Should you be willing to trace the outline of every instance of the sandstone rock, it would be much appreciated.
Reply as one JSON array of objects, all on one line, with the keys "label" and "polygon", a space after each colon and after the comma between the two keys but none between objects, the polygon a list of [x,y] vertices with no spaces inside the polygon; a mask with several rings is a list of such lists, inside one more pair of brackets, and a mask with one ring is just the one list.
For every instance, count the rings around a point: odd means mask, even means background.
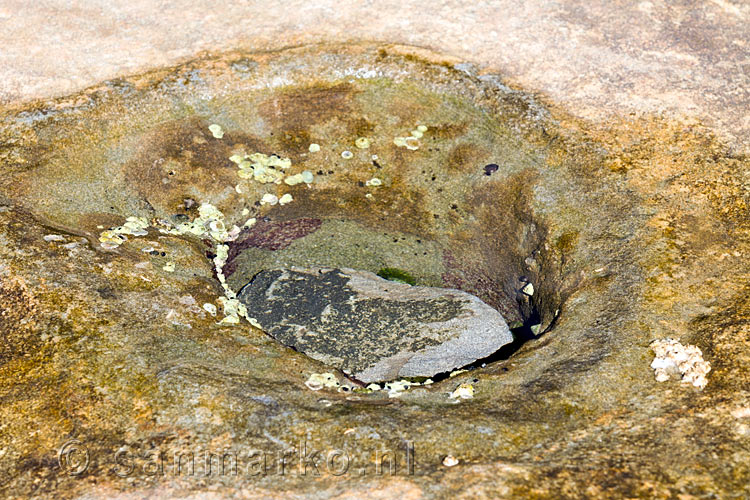
[{"label": "sandstone rock", "polygon": [[281,342],[313,358],[338,368],[362,382],[385,381],[403,377],[427,377],[449,371],[490,355],[514,340],[502,315],[475,296],[457,290],[417,286],[385,280],[370,272],[347,269],[294,269],[264,270],[240,291],[239,298],[265,331]]},{"label": "sandstone rock", "polygon": [[[750,397],[750,222],[746,185],[750,158],[736,155],[698,126],[664,116],[614,116],[606,121],[575,121],[551,98],[549,111],[518,85],[508,89],[485,73],[479,80],[417,49],[407,59],[390,46],[365,48],[350,43],[333,47],[295,47],[286,51],[213,55],[158,72],[103,83],[77,95],[0,110],[0,364],[0,498],[309,497],[446,497],[468,491],[471,498],[666,498],[679,497],[750,498]],[[394,265],[427,286],[456,288],[480,297],[510,323],[538,312],[541,337],[524,343],[508,359],[391,397],[387,390],[353,395],[327,386],[313,392],[305,384],[315,373],[329,380],[320,363],[252,329],[222,322],[198,304],[218,304],[224,290],[215,273],[216,246],[191,235],[162,234],[155,226],[112,249],[101,249],[102,228],[124,227],[128,216],[180,224],[193,221],[207,202],[225,215],[226,227],[245,227],[226,253],[225,280],[236,292],[261,270],[320,267],[377,270]],[[666,337],[700,349],[711,368],[703,391],[687,383],[654,380],[652,342]],[[312,185],[243,184],[230,157],[241,151],[276,153],[294,159],[290,172],[315,172]],[[703,51],[700,40],[714,41],[712,25],[696,17],[672,30]],[[202,468],[205,457],[236,453],[239,473]],[[392,143],[418,124],[429,126],[416,151]],[[339,153],[364,133],[373,144],[345,163]],[[266,193],[294,195],[293,203],[257,206],[254,202]],[[376,473],[378,449],[393,457],[395,473]],[[194,474],[176,464],[173,457],[195,456]],[[407,442],[415,443],[416,459],[407,467]],[[207,128],[220,123],[226,135],[216,140]],[[741,78],[725,89],[740,97]],[[490,177],[483,174],[489,161],[500,166]],[[164,469],[154,474],[154,458],[164,457]],[[442,467],[448,454],[461,463],[455,467]],[[321,145],[319,153],[307,154],[310,141]],[[601,40],[601,31],[586,30],[592,40]],[[533,282],[531,297],[518,289]],[[376,174],[381,186],[365,185]]]}]

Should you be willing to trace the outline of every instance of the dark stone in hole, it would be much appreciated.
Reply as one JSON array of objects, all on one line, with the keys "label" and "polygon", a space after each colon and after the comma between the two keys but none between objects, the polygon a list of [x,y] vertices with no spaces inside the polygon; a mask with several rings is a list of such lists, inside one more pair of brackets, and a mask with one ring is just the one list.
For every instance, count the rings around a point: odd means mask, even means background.
[{"label": "dark stone in hole", "polygon": [[238,294],[239,300],[247,306],[249,315],[270,335],[285,345],[336,368],[364,383],[386,381],[406,377],[428,377],[457,368],[489,355],[505,344],[512,342],[513,338],[502,316],[475,296],[457,290],[416,286],[384,280],[369,272],[348,269],[293,268],[261,271]]}]

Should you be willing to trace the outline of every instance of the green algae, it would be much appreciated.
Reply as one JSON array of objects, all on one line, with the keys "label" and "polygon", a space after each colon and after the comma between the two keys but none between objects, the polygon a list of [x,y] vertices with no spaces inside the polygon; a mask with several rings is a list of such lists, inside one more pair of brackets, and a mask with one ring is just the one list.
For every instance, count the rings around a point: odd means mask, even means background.
[{"label": "green algae", "polygon": [[376,274],[382,278],[391,281],[412,285],[416,285],[416,279],[405,271],[395,268],[389,268],[381,268]]}]

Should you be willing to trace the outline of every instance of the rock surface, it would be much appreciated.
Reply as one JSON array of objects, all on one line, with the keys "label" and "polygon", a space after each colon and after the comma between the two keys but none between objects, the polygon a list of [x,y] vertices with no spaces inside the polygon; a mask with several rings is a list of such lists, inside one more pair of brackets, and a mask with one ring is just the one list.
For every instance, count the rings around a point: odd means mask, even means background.
[{"label": "rock surface", "polygon": [[241,290],[239,298],[265,331],[284,344],[315,359],[337,368],[365,383],[392,380],[404,377],[428,377],[453,370],[490,355],[514,339],[500,314],[473,295],[457,290],[415,286],[385,280],[370,272],[347,269],[285,269],[263,271]]},{"label": "rock surface", "polygon": [[219,8],[207,0],[177,0],[158,7],[150,0],[101,3],[94,0],[33,2],[6,0],[0,6],[0,103],[71,93],[106,79],[179,63],[202,51],[221,52],[238,47],[255,50],[271,50],[302,44],[374,40],[426,48],[469,61],[488,70],[502,73],[514,84],[546,95],[578,116],[593,119],[608,118],[614,113],[669,111],[709,121],[745,151],[750,147],[750,123],[746,111],[750,102],[746,43],[750,12],[750,3],[741,1],[709,0],[681,3],[634,0],[615,4],[607,0],[523,2],[523,9],[513,0],[471,3],[448,0],[432,1],[427,9],[420,1],[341,2],[337,0],[266,2],[236,2]]},{"label": "rock surface", "polygon": [[[422,50],[348,44],[331,50],[311,46],[270,53],[238,52],[195,60],[178,67],[106,83],[76,95],[0,111],[0,344],[0,494],[8,498],[659,498],[750,498],[750,232],[749,161],[700,126],[662,116],[623,116],[607,121],[581,122],[490,75],[474,75]],[[328,367],[245,325],[221,324],[208,308],[223,292],[214,268],[219,249],[199,237],[160,233],[155,226],[108,251],[100,246],[101,229],[123,225],[127,218],[194,220],[200,203],[212,203],[225,215],[226,229],[258,220],[231,242],[224,271],[235,292],[261,269],[300,267],[402,269],[425,285],[460,289],[480,298],[512,322],[532,307],[539,313],[542,336],[523,344],[511,357],[427,386],[411,387],[396,399],[381,391],[351,394],[326,388],[313,392],[304,382]],[[698,348],[711,367],[705,388],[654,378],[652,342],[667,338]],[[231,156],[243,150],[291,157],[290,175],[309,169],[316,181],[308,186],[242,184]],[[237,454],[238,475],[203,468],[204,451],[220,454],[227,450]],[[428,126],[417,151],[399,147],[393,141],[423,123]],[[377,473],[376,456],[390,449],[399,463],[394,473]],[[267,193],[295,195],[292,204],[257,206],[254,202]],[[195,474],[174,466],[175,454],[195,454]],[[465,384],[473,386],[472,399],[449,397]],[[347,453],[349,471],[325,459]],[[405,444],[417,450],[413,468],[406,467]],[[261,451],[269,469],[258,473],[255,451]],[[685,20],[695,36],[704,28],[698,20]],[[315,467],[296,467],[315,450]],[[216,122],[226,132],[220,140],[208,130]],[[364,135],[372,142],[366,151],[355,145]],[[533,295],[518,292],[525,282],[533,283]],[[459,461],[453,468],[442,464],[448,454]],[[500,166],[490,177],[483,170],[488,163]],[[164,458],[163,469],[153,470],[156,455]],[[737,79],[725,91],[745,90]],[[376,175],[381,186],[366,185]]]}]

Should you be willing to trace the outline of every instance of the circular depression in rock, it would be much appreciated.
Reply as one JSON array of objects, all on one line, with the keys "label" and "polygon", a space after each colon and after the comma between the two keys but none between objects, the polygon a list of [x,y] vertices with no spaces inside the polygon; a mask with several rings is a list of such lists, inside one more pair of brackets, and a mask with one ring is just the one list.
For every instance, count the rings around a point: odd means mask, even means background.
[{"label": "circular depression in rock", "polygon": [[[519,124],[541,130],[542,110],[490,81],[474,80],[454,69],[435,65],[405,70],[401,58],[380,53],[367,69],[340,73],[344,60],[320,68],[262,67],[247,61],[229,62],[221,78],[233,80],[233,86],[207,93],[201,70],[187,71],[173,84],[135,98],[132,84],[112,82],[105,98],[141,112],[135,121],[115,123],[103,111],[112,104],[97,103],[73,130],[54,129],[55,151],[46,151],[34,182],[22,182],[30,209],[49,221],[89,233],[99,233],[119,217],[140,217],[173,225],[193,219],[200,204],[215,204],[226,216],[225,224],[243,228],[236,240],[227,242],[228,254],[222,273],[236,293],[261,270],[294,267],[352,268],[381,274],[390,270],[412,276],[417,285],[458,289],[473,294],[500,312],[523,339],[547,329],[559,311],[561,301],[560,260],[573,242],[576,232],[550,234],[549,225],[575,209],[570,199],[557,198],[546,207],[539,206],[539,191],[571,191],[558,179],[549,187],[537,170],[544,161],[545,148],[519,131]],[[267,167],[274,174],[315,176],[312,183],[265,182],[237,175],[240,156],[249,164],[254,153],[291,159],[291,167]],[[264,204],[262,196],[290,194],[294,202]],[[207,252],[214,257],[217,242],[209,242]],[[249,217],[257,221],[251,228],[242,225]],[[185,79],[185,89],[178,90],[179,79]],[[164,99],[175,99],[166,109]]]},{"label": "circular depression in rock", "polygon": [[[130,237],[108,257],[133,264],[133,275],[111,285],[116,292],[132,289],[145,260],[159,274],[158,285],[182,295],[209,288],[217,298],[222,293],[212,261],[220,249],[207,235],[169,235],[157,230],[199,218],[199,206],[210,203],[222,212],[227,229],[235,225],[242,230],[230,241],[222,272],[230,289],[236,292],[261,270],[294,267],[350,268],[378,273],[389,269],[410,274],[418,285],[458,289],[475,295],[500,312],[511,327],[531,327],[539,335],[566,313],[566,303],[585,277],[602,280],[602,289],[568,314],[568,321],[602,325],[599,316],[625,310],[621,298],[608,291],[609,262],[614,254],[627,252],[621,238],[633,228],[633,199],[605,173],[594,178],[581,170],[601,160],[596,150],[563,138],[545,110],[526,94],[509,89],[495,76],[477,76],[439,60],[428,62],[394,48],[360,47],[328,52],[324,48],[298,49],[269,54],[234,54],[198,61],[164,72],[110,82],[39,110],[24,110],[10,116],[4,155],[11,168],[1,182],[4,194],[37,223],[51,230],[84,237],[101,253],[99,234],[133,216],[149,222],[146,236]],[[522,390],[545,392],[562,384],[544,370],[576,371],[600,363],[606,338],[569,334],[562,358],[589,355],[579,364],[558,359],[535,366],[542,373]],[[291,161],[277,170],[286,176],[311,172],[313,183],[260,182],[240,176],[239,160],[257,153]],[[146,296],[132,300],[136,307],[148,305]],[[284,195],[291,195],[290,203],[274,203]]]},{"label": "circular depression in rock", "polygon": [[[11,457],[23,457],[7,476],[29,477],[28,471],[49,470],[63,431],[81,438],[95,457],[110,456],[127,442],[133,451],[171,453],[189,442],[206,450],[220,443],[236,450],[284,451],[307,437],[321,449],[348,450],[352,464],[372,464],[373,450],[417,448],[417,472],[463,488],[478,475],[499,491],[510,474],[524,497],[546,482],[555,493],[597,477],[632,496],[643,492],[640,472],[667,479],[685,475],[685,457],[720,478],[742,459],[714,460],[700,447],[724,445],[727,457],[736,450],[731,419],[706,420],[702,415],[740,403],[746,353],[740,347],[749,295],[740,283],[747,220],[741,173],[747,160],[728,157],[715,142],[671,122],[613,124],[612,132],[571,130],[580,125],[556,111],[553,118],[527,94],[505,87],[496,76],[472,74],[471,68],[417,49],[365,46],[309,47],[262,54],[231,53],[103,84],[70,97],[0,111],[0,298],[0,338],[7,344],[0,357]],[[538,313],[542,337],[523,344],[513,356],[432,385],[412,388],[393,399],[384,391],[362,394],[311,391],[304,381],[329,368],[287,348],[245,323],[221,326],[204,306],[223,294],[212,259],[220,250],[213,239],[160,233],[158,227],[195,220],[205,202],[219,208],[229,229],[254,216],[258,221],[231,243],[223,270],[235,290],[260,269],[294,265],[343,266],[375,271],[387,268],[408,272],[420,284],[458,287],[480,296],[512,321]],[[649,343],[669,335],[700,344],[715,367],[704,392],[653,381]],[[290,174],[310,170],[313,184],[262,185],[242,181],[230,157],[240,153],[276,154],[291,159]],[[126,221],[126,217],[142,218],[147,229],[111,251],[101,248],[99,234]],[[299,486],[299,479],[272,475],[257,480],[270,488]],[[393,142],[426,125],[415,150]],[[292,194],[291,204],[258,205],[264,194]],[[460,401],[450,395],[464,384],[473,385],[474,398]],[[447,454],[461,460],[447,475],[442,464]],[[526,279],[535,286],[533,296],[517,292]],[[244,487],[258,479],[235,477]],[[370,140],[367,150],[356,145],[362,137]]]}]

